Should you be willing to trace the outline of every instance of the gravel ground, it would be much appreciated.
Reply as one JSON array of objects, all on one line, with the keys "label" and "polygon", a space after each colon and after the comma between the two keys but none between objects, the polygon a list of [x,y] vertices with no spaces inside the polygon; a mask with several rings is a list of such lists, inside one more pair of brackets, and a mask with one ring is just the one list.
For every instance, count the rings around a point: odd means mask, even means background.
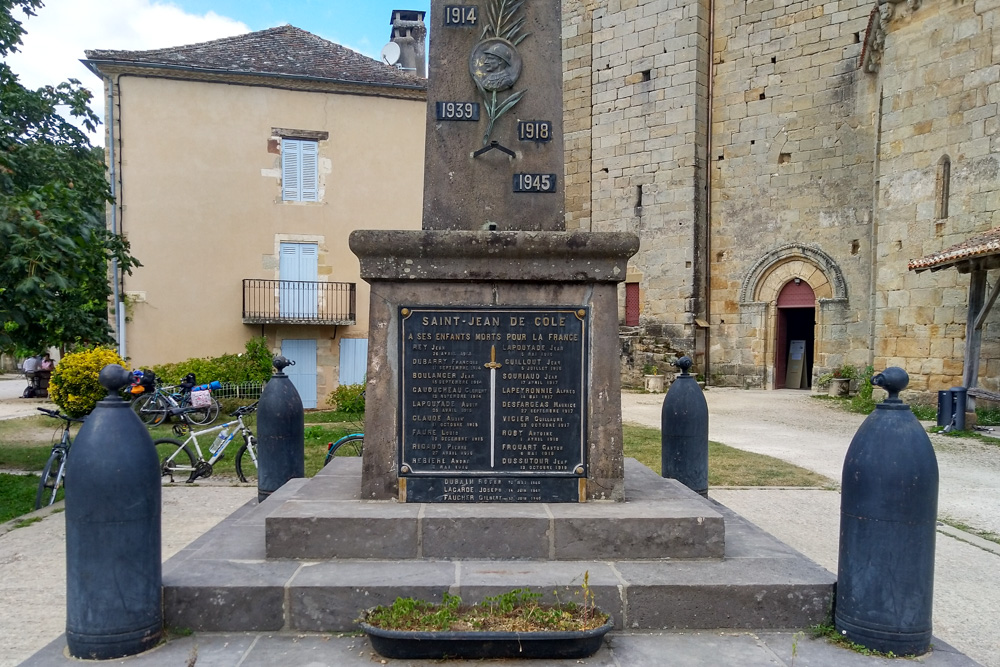
[{"label": "gravel ground", "polygon": [[[804,391],[788,390],[767,391],[726,388],[712,388],[704,394],[709,406],[709,439],[738,448],[779,458],[824,475],[839,484],[845,455],[852,439],[865,417],[837,409]],[[1000,445],[974,439],[931,435],[940,470],[939,516],[1000,535]],[[663,395],[627,393],[622,395],[624,421],[659,427]]]},{"label": "gravel ground", "polygon": [[[43,520],[24,527],[0,534],[0,667],[13,667],[32,655],[66,630],[65,513],[42,510],[37,514],[46,516]],[[174,554],[248,501],[256,497],[256,486],[233,486],[217,480],[207,480],[195,486],[182,485],[163,487],[162,554],[165,560]],[[61,509],[61,502],[54,507]]]}]

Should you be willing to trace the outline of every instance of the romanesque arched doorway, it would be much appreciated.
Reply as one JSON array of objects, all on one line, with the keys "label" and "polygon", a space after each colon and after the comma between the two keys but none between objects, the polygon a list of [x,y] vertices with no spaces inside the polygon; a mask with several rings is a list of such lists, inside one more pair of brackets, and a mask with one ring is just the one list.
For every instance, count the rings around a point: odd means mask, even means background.
[{"label": "romanesque arched doorway", "polygon": [[[777,388],[788,386],[809,387],[812,383],[814,360],[821,373],[831,355],[843,354],[843,341],[834,336],[836,326],[844,323],[843,305],[847,303],[846,284],[840,269],[832,258],[817,247],[801,244],[788,244],[766,253],[747,272],[740,290],[740,323],[749,335],[738,342],[752,359],[752,367],[742,371],[759,386]],[[798,386],[787,383],[792,341],[802,341],[802,361],[804,366]]]}]

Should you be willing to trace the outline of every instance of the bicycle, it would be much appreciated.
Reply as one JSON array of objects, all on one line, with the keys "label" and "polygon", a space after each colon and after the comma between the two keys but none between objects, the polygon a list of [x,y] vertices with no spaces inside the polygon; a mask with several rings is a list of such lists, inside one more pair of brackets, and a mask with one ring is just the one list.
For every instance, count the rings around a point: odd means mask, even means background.
[{"label": "bicycle", "polygon": [[[235,457],[235,470],[241,482],[255,481],[257,474],[257,439],[242,418],[256,411],[257,402],[241,407],[229,415],[237,419],[213,427],[197,431],[192,430],[188,408],[171,408],[168,415],[179,417],[183,423],[174,426],[174,433],[179,437],[188,434],[184,441],[167,437],[153,442],[161,459],[161,477],[169,477],[172,484],[175,473],[188,475],[187,483],[192,483],[199,477],[209,478],[212,474],[214,464],[219,461],[238,432],[243,438],[243,443]],[[199,436],[216,432],[220,433],[209,447],[210,458],[206,460],[198,441]]]},{"label": "bicycle", "polygon": [[72,418],[55,411],[39,407],[39,411],[53,418],[62,419],[65,423],[60,441],[54,444],[49,457],[44,467],[36,494],[35,505],[35,510],[52,505],[56,500],[60,486],[65,486],[66,472],[66,463],[72,443],[70,435],[70,427],[73,422],[83,423],[83,418]]},{"label": "bicycle", "polygon": [[330,463],[334,456],[361,456],[363,451],[363,444],[364,434],[359,432],[346,435],[328,445],[328,451],[324,462],[324,466]]},{"label": "bicycle", "polygon": [[189,420],[196,425],[206,425],[214,422],[218,416],[220,409],[218,401],[212,396],[209,406],[197,407],[191,405],[191,391],[183,388],[177,390],[173,387],[164,386],[157,380],[153,392],[139,396],[132,403],[132,408],[145,424],[156,426],[162,424],[172,413],[175,408],[183,409]]}]

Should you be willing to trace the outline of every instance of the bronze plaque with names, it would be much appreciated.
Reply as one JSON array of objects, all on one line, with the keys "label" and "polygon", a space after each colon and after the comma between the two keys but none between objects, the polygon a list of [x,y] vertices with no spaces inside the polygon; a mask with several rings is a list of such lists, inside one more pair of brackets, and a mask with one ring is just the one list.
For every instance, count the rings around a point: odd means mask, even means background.
[{"label": "bronze plaque with names", "polygon": [[399,478],[401,500],[409,502],[579,502],[587,473],[585,433],[589,307],[456,308],[416,306],[400,308]]}]

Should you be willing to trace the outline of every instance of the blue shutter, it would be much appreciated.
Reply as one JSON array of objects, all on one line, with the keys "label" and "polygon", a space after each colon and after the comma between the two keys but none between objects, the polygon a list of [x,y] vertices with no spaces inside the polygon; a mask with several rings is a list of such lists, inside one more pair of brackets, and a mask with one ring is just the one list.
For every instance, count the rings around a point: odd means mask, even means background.
[{"label": "blue shutter", "polygon": [[317,340],[295,340],[287,339],[282,342],[282,356],[295,361],[295,365],[286,368],[285,372],[298,392],[304,408],[317,408]]},{"label": "blue shutter", "polygon": [[367,366],[368,339],[351,339],[345,338],[340,341],[339,384],[361,384],[365,382]]},{"label": "blue shutter", "polygon": [[317,313],[318,289],[318,245],[305,243],[280,243],[279,275],[279,313],[283,318],[315,318]]},{"label": "blue shutter", "polygon": [[318,144],[314,141],[301,141],[301,201],[318,201]]},{"label": "blue shutter", "polygon": [[292,139],[282,139],[282,199],[286,201],[301,201],[301,182],[300,178],[301,170],[300,166],[301,160],[301,141]]}]

